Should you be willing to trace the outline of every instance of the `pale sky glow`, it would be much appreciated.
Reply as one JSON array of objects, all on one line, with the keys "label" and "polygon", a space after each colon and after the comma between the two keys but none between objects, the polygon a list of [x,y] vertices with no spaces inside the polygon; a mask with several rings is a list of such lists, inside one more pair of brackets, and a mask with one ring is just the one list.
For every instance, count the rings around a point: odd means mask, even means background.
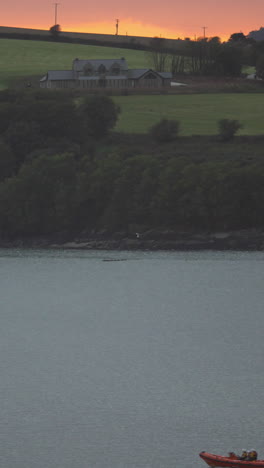
[{"label": "pale sky glow", "polygon": [[[241,31],[247,34],[250,30],[259,29],[264,23],[264,0],[190,0],[186,1],[172,0],[159,1],[147,0],[134,0],[130,2],[122,0],[100,0],[100,2],[87,2],[87,0],[58,0],[58,22],[63,30],[115,34],[115,19],[119,17],[119,34],[125,35],[158,36],[175,38],[188,36],[192,38],[203,35],[203,26],[207,26],[206,33],[207,37],[219,36],[223,39],[228,38],[232,33]],[[47,29],[54,24],[55,11],[54,2],[43,0],[15,0],[1,4],[1,26],[9,26]]]}]

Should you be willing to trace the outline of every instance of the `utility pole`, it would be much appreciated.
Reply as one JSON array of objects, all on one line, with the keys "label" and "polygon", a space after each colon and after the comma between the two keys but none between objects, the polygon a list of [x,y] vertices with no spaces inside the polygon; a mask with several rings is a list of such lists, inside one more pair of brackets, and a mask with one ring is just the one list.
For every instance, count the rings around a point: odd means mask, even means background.
[{"label": "utility pole", "polygon": [[116,19],[116,35],[118,35],[119,19]]},{"label": "utility pole", "polygon": [[53,4],[55,8],[55,25],[57,25],[57,8],[59,4],[60,6],[60,3],[57,3],[57,2]]},{"label": "utility pole", "polygon": [[203,31],[203,36],[205,40],[206,35],[205,37],[205,30],[209,27],[206,26],[204,26],[202,27]]}]

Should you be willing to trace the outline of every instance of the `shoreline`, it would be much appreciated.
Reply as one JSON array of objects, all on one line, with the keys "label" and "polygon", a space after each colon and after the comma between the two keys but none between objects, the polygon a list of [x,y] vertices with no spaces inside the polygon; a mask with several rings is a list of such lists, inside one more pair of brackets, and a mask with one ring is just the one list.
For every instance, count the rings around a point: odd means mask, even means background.
[{"label": "shoreline", "polygon": [[203,250],[217,250],[264,251],[264,231],[255,229],[249,230],[241,230],[237,231],[206,233],[196,233],[168,231],[157,231],[155,230],[132,234],[122,233],[117,233],[110,234],[104,231],[84,234],[77,236],[71,236],[64,233],[60,233],[55,235],[30,238],[21,238],[10,240],[0,239],[0,248],[20,248],[74,250],[107,250],[111,251],[134,250],[151,251],[162,250],[166,251]]}]

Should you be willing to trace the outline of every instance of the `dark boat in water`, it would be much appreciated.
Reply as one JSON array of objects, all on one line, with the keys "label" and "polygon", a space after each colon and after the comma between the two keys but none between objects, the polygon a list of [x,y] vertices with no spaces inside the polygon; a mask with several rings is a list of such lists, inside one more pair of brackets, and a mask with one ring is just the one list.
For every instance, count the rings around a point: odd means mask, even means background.
[{"label": "dark boat in water", "polygon": [[236,455],[232,453],[228,456],[222,456],[213,454],[203,451],[198,455],[212,468],[216,467],[239,468],[264,468],[264,460],[256,460],[252,461],[244,460],[240,460]]}]

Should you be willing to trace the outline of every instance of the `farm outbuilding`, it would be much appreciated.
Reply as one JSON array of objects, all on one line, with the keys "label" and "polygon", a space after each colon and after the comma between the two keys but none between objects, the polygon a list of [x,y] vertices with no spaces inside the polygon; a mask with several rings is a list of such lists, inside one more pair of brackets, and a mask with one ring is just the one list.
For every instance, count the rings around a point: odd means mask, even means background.
[{"label": "farm outbuilding", "polygon": [[157,88],[170,86],[172,75],[168,72],[157,72],[151,69],[129,69],[125,58],[118,59],[92,60],[81,60],[77,58],[73,60],[72,70],[54,70],[48,71],[46,75],[40,80],[40,87],[53,89],[64,88],[77,88],[81,89],[102,88]]}]

